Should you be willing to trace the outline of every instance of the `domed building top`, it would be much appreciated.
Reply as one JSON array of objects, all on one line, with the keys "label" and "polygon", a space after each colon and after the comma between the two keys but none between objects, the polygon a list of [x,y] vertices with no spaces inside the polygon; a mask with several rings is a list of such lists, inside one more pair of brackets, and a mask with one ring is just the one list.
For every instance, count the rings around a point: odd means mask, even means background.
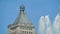
[{"label": "domed building top", "polygon": [[20,11],[24,11],[25,10],[25,6],[23,5],[20,6]]},{"label": "domed building top", "polygon": [[25,10],[25,6],[23,5],[21,5],[20,8],[20,12],[15,22],[13,23],[17,24],[21,23],[19,24],[23,23],[28,24],[32,24],[25,11],[23,10]]},{"label": "domed building top", "polygon": [[24,5],[21,5],[20,8],[20,12],[18,16],[14,22],[13,24],[8,25],[8,34],[35,34],[35,28],[33,24],[32,24],[25,11],[24,12],[25,8]]}]

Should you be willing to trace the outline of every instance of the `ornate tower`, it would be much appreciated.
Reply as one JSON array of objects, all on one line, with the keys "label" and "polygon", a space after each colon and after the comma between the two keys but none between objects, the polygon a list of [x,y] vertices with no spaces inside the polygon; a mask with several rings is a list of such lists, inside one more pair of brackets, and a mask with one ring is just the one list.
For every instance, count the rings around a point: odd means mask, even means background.
[{"label": "ornate tower", "polygon": [[17,18],[13,24],[8,25],[8,34],[35,34],[35,30],[34,27],[29,19],[26,14],[24,5],[21,5],[20,8],[20,12]]}]

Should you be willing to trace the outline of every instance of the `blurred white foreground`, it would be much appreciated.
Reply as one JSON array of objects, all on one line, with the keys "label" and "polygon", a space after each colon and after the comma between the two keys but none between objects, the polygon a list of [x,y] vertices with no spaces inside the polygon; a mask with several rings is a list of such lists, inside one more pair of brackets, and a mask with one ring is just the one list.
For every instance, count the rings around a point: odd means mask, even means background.
[{"label": "blurred white foreground", "polygon": [[[39,21],[39,34],[60,34],[60,15],[59,14],[55,17],[55,19],[53,23],[52,24],[49,18],[48,14],[47,16],[41,16]],[[52,25],[53,24],[53,25]]]}]

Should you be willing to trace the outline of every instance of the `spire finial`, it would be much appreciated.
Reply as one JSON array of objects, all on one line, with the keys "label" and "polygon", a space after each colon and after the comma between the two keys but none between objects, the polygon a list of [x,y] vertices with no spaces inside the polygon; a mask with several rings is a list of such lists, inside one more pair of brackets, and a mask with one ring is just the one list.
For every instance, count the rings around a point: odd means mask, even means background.
[{"label": "spire finial", "polygon": [[25,6],[23,5],[20,6],[20,11],[24,11],[25,10]]}]

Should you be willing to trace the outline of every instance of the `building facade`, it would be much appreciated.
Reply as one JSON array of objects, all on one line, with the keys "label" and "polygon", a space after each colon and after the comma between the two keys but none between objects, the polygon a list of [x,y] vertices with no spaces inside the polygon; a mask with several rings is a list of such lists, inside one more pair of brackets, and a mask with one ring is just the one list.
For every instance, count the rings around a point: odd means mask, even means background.
[{"label": "building facade", "polygon": [[35,34],[35,27],[34,26],[29,19],[25,11],[25,7],[26,6],[22,5],[20,7],[20,12],[18,16],[13,24],[9,24],[8,27],[8,34]]}]

